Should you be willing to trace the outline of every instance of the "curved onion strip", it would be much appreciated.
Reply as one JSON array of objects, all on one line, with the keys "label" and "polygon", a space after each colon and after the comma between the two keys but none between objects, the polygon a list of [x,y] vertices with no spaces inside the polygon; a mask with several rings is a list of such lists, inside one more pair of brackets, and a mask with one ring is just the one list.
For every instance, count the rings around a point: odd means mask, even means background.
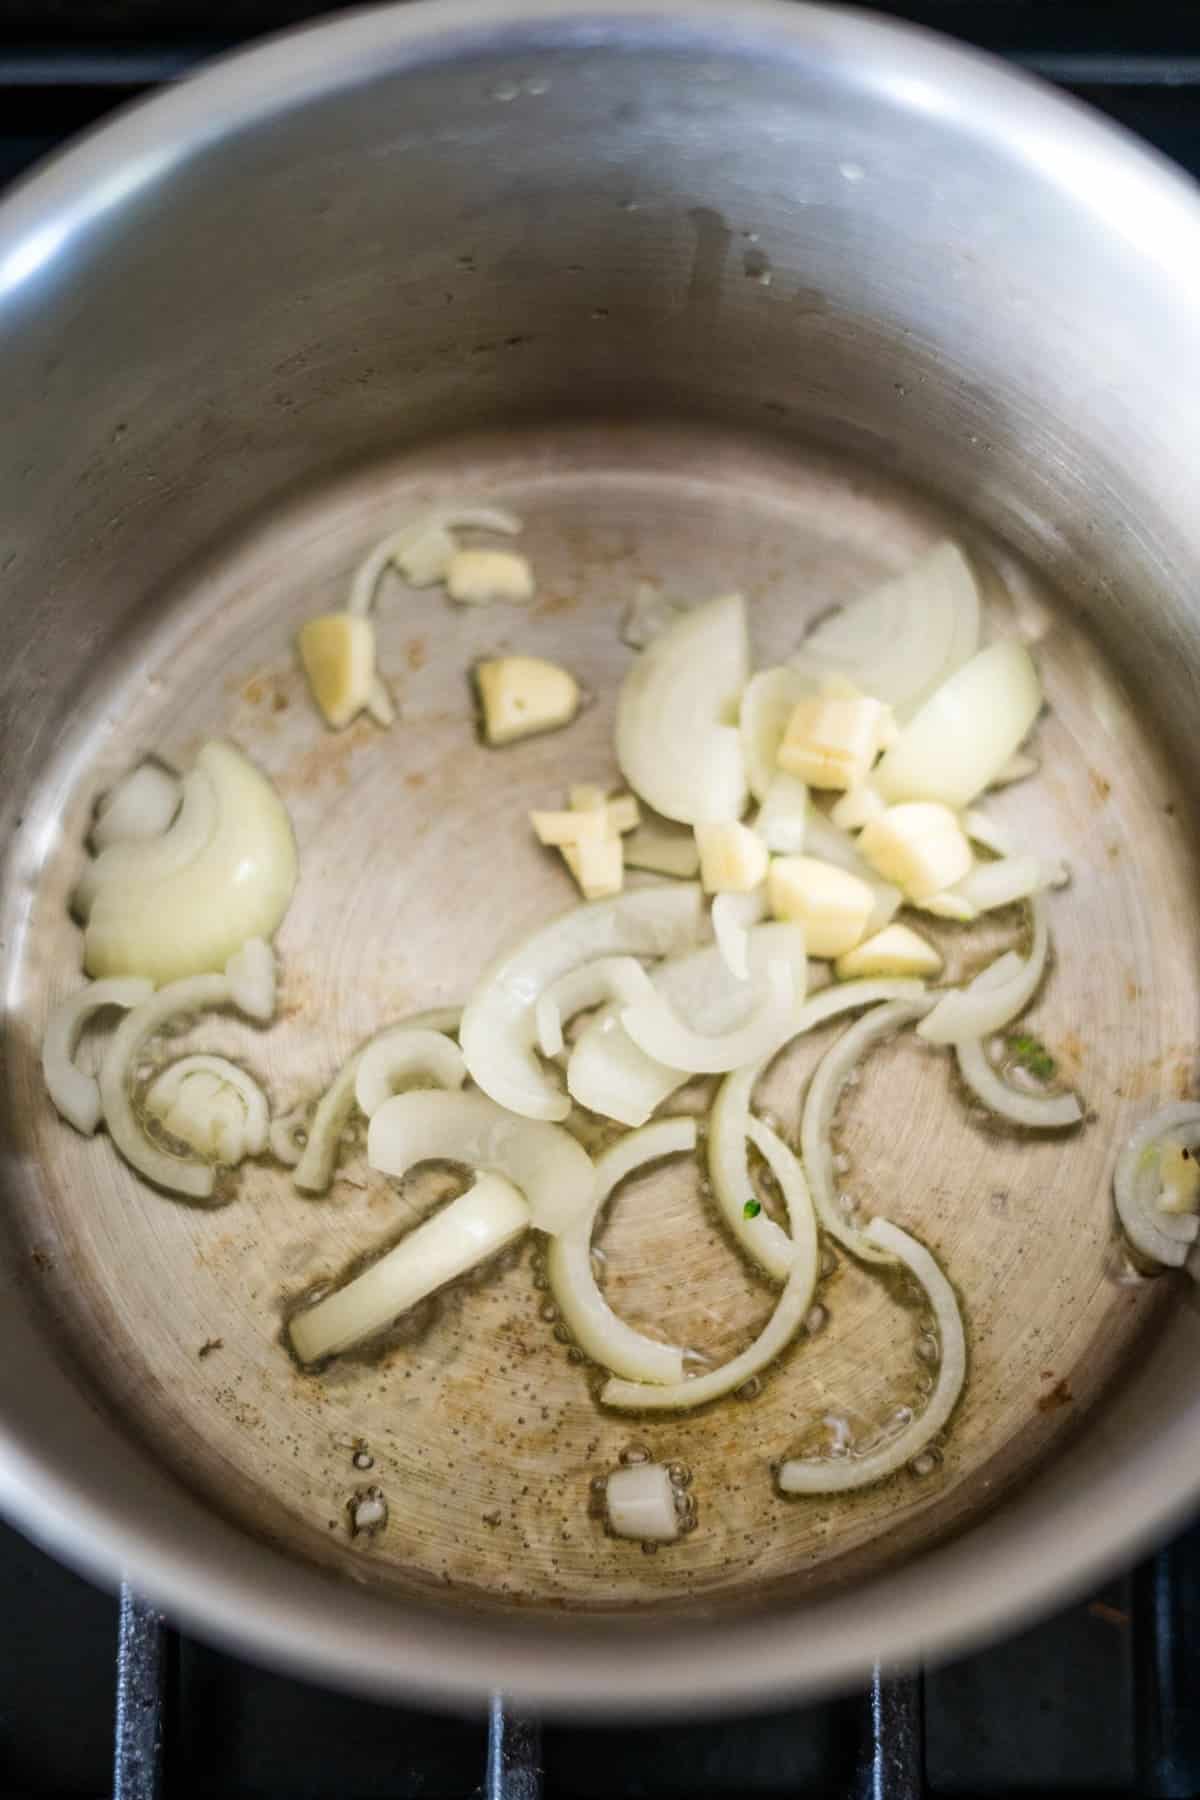
[{"label": "curved onion strip", "polygon": [[818,1274],[818,1244],[816,1222],[807,1184],[799,1161],[779,1137],[759,1121],[750,1120],[750,1135],[781,1187],[787,1207],[795,1258],[774,1310],[762,1332],[747,1349],[727,1363],[702,1375],[666,1387],[614,1379],[607,1382],[600,1395],[602,1404],[622,1410],[652,1411],[690,1409],[722,1396],[743,1385],[777,1357],[799,1331],[810,1308]]},{"label": "curved onion strip", "polygon": [[749,679],[742,693],[739,714],[739,727],[748,786],[754,799],[763,803],[777,773],[776,758],[790,715],[799,702],[814,692],[816,683],[795,669],[783,666],[762,670]]},{"label": "curved onion strip", "polygon": [[546,1252],[546,1275],[564,1321],[577,1342],[589,1357],[615,1374],[639,1382],[672,1384],[683,1381],[683,1349],[648,1337],[622,1321],[609,1306],[595,1281],[590,1248],[597,1216],[615,1189],[630,1174],[650,1162],[694,1150],[697,1135],[694,1118],[680,1118],[658,1121],[626,1135],[596,1160],[596,1182],[592,1205],[569,1228],[551,1241]]},{"label": "curved onion strip", "polygon": [[115,1148],[134,1169],[158,1187],[196,1199],[210,1198],[216,1181],[212,1165],[175,1157],[149,1140],[136,1114],[130,1090],[132,1074],[144,1046],[174,1016],[227,1006],[231,1000],[230,984],[224,975],[197,975],[167,985],[127,1014],[108,1045],[101,1067],[99,1081],[105,1123]]},{"label": "curved onion strip", "polygon": [[499,1172],[515,1183],[527,1200],[533,1226],[552,1235],[567,1228],[589,1209],[595,1188],[595,1165],[579,1143],[560,1126],[513,1116],[479,1092],[410,1091],[387,1099],[372,1117],[368,1130],[367,1157],[371,1166],[397,1179],[424,1161],[450,1162]]},{"label": "curved onion strip", "polygon": [[659,957],[695,944],[701,924],[701,897],[698,885],[641,889],[575,907],[503,952],[490,964],[472,992],[463,1013],[460,1039],[470,1075],[482,1090],[508,1110],[532,1119],[561,1120],[569,1114],[570,1102],[540,1065],[534,1049],[537,998],[551,983],[581,963],[612,954]]},{"label": "curved onion strip", "polygon": [[507,510],[483,507],[452,507],[432,510],[379,541],[360,564],[352,580],[347,610],[354,614],[366,614],[370,610],[378,584],[387,568],[394,563],[398,565],[408,586],[419,587],[432,586],[443,579],[446,568],[457,547],[450,531],[455,528],[475,528],[505,535],[518,535],[522,523]]},{"label": "curved onion strip", "polygon": [[548,1058],[560,1054],[564,1050],[563,1023],[581,1011],[590,1010],[609,1001],[629,1003],[645,997],[651,990],[650,978],[635,958],[627,956],[602,957],[569,971],[548,986],[538,998],[535,1009],[538,1048]]},{"label": "curved onion strip", "polygon": [[881,1004],[855,1023],[833,1045],[816,1068],[806,1097],[801,1124],[801,1157],[810,1182],[817,1214],[824,1229],[855,1255],[868,1262],[887,1262],[892,1259],[871,1240],[866,1231],[851,1224],[838,1206],[831,1132],[837,1107],[849,1074],[870,1049],[905,1025],[923,1016],[934,1003],[932,996],[922,995]]},{"label": "curved onion strip", "polygon": [[404,1085],[424,1076],[440,1089],[453,1090],[461,1088],[466,1078],[466,1069],[461,1050],[448,1035],[409,1025],[380,1033],[359,1055],[355,1075],[355,1098],[361,1111],[369,1118]]},{"label": "curved onion strip", "polygon": [[989,814],[972,807],[962,813],[960,822],[965,835],[973,842],[999,858],[1017,853],[1015,843],[1006,828]]},{"label": "curved onion strip", "polygon": [[996,909],[1030,897],[1048,887],[1059,885],[1065,872],[1060,864],[1047,863],[1031,855],[1000,856],[989,862],[979,862],[948,892],[963,899],[975,913]]},{"label": "curved onion strip", "polygon": [[790,1034],[795,992],[792,968],[784,960],[769,963],[757,1006],[749,1019],[736,1029],[712,1037],[689,1028],[657,991],[645,1002],[626,1007],[621,1011],[621,1022],[632,1041],[647,1054],[668,1066],[693,1074],[724,1073],[773,1053]]},{"label": "curved onion strip", "polygon": [[[268,1144],[269,1108],[266,1096],[256,1080],[238,1065],[223,1057],[209,1054],[192,1054],[164,1067],[149,1085],[144,1098],[145,1110],[163,1122],[167,1130],[203,1155],[210,1155],[221,1163],[234,1164],[246,1157],[262,1155]],[[240,1108],[241,1120],[236,1143],[222,1142],[224,1122],[217,1117],[215,1105],[219,1089],[189,1105],[184,1089],[196,1076],[207,1077],[232,1092]],[[198,1141],[191,1133],[192,1125],[207,1141]]]},{"label": "curved onion strip", "polygon": [[1114,1200],[1122,1228],[1134,1248],[1149,1259],[1168,1266],[1181,1266],[1187,1259],[1188,1247],[1200,1234],[1200,1223],[1194,1214],[1167,1214],[1155,1205],[1161,1189],[1159,1158],[1163,1138],[1181,1142],[1188,1150],[1200,1149],[1200,1103],[1180,1102],[1163,1107],[1136,1128],[1119,1154],[1113,1177]]},{"label": "curved onion strip", "polygon": [[959,1042],[954,1046],[959,1069],[965,1084],[989,1111],[1013,1123],[1038,1130],[1060,1129],[1077,1124],[1083,1116],[1083,1109],[1074,1093],[1041,1094],[1019,1090],[1007,1083],[991,1062],[981,1039]]},{"label": "curved onion strip", "polygon": [[268,1023],[274,1017],[277,988],[277,971],[274,951],[263,938],[251,938],[227,962],[225,972],[230,984],[233,1005],[244,1015],[261,1023]]},{"label": "curved onion strip", "polygon": [[751,1124],[750,1101],[753,1089],[767,1064],[761,1062],[732,1072],[721,1085],[711,1109],[707,1151],[708,1170],[717,1203],[730,1232],[749,1255],[772,1279],[785,1280],[794,1262],[795,1248],[787,1232],[763,1210],[748,1218],[745,1212],[746,1203],[757,1199],[748,1166],[746,1146]]},{"label": "curved onion strip", "polygon": [[1042,980],[1049,948],[1048,913],[1044,898],[1037,893],[1030,898],[1030,914],[1034,932],[1030,952],[1014,970],[1011,964],[1005,965],[1011,972],[1002,980],[998,972],[1000,959],[964,988],[945,994],[918,1027],[918,1032],[927,1042],[952,1044],[985,1037],[1000,1030],[1028,1006]]},{"label": "curved onion strip", "polygon": [[84,922],[88,921],[98,893],[110,883],[123,889],[145,886],[161,880],[194,861],[210,841],[218,824],[218,797],[209,775],[198,766],[182,778],[179,810],[170,828],[160,837],[112,844],[87,864],[72,896],[72,909]]},{"label": "curved onion strip", "polygon": [[102,1116],[100,1088],[96,1079],[78,1067],[74,1060],[82,1032],[92,1015],[108,1006],[129,1010],[151,997],[153,984],[141,978],[125,977],[94,982],[64,999],[49,1016],[42,1048],[42,1074],[50,1097],[58,1113],[77,1130],[87,1136],[95,1132]]},{"label": "curved onion strip", "polygon": [[772,779],[753,821],[753,828],[772,853],[799,854],[805,849],[810,802],[807,785],[794,775],[784,771],[778,771]]},{"label": "curved onion strip", "polygon": [[308,1129],[307,1143],[295,1169],[294,1183],[303,1193],[318,1194],[325,1192],[332,1181],[342,1137],[355,1107],[355,1086],[359,1061],[363,1053],[378,1037],[397,1029],[424,1029],[449,1034],[458,1029],[461,1016],[459,1009],[447,1008],[418,1013],[370,1039],[348,1058],[320,1099]]},{"label": "curved onion strip", "polygon": [[307,1107],[302,1103],[272,1118],[269,1129],[269,1147],[272,1155],[285,1166],[294,1168],[300,1161],[303,1154],[303,1147],[297,1140],[299,1132],[307,1130]]},{"label": "curved onion strip", "polygon": [[864,1232],[876,1256],[903,1264],[924,1289],[939,1327],[941,1358],[935,1386],[922,1413],[888,1442],[859,1457],[804,1459],[790,1458],[779,1467],[778,1486],[783,1493],[817,1495],[848,1491],[880,1481],[914,1460],[946,1425],[962,1390],[966,1374],[966,1344],[961,1314],[953,1289],[933,1255],[913,1237],[889,1221],[875,1217]]},{"label": "curved onion strip", "polygon": [[947,539],[926,552],[910,568],[819,623],[790,661],[814,680],[834,674],[850,679],[863,691],[892,705],[900,717],[910,715],[939,684],[976,652],[980,632],[980,596],[975,578],[959,547]]},{"label": "curved onion strip", "polygon": [[727,968],[738,979],[744,981],[749,978],[749,929],[763,920],[766,909],[765,894],[761,888],[748,893],[718,893],[712,901],[711,918],[715,940]]},{"label": "curved onion strip", "polygon": [[956,810],[968,806],[1007,762],[1032,727],[1042,703],[1042,687],[1035,664],[1024,644],[1004,639],[981,650],[931,693],[872,772],[872,780],[889,803],[917,800],[940,801]]},{"label": "curved onion strip", "polygon": [[365,705],[365,709],[370,717],[382,727],[389,728],[396,720],[396,709],[390,691],[381,677],[376,673],[372,678]]},{"label": "curved onion strip", "polygon": [[97,854],[118,843],[151,840],[161,837],[169,829],[181,802],[182,790],[179,778],[161,764],[146,761],[127,773],[101,799],[90,835],[92,847]]},{"label": "curved onion strip", "polygon": [[746,808],[746,781],[739,729],[727,723],[749,676],[749,653],[744,600],[738,594],[708,602],[674,621],[638,656],[623,681],[617,701],[616,754],[621,771],[632,790],[665,818],[691,825],[739,819]]},{"label": "curved onion strip", "polygon": [[293,1317],[287,1330],[299,1361],[308,1364],[345,1350],[390,1325],[397,1316],[488,1257],[502,1250],[526,1229],[530,1221],[529,1209],[519,1190],[496,1174],[481,1174],[466,1192],[408,1234],[390,1251],[351,1282]]}]

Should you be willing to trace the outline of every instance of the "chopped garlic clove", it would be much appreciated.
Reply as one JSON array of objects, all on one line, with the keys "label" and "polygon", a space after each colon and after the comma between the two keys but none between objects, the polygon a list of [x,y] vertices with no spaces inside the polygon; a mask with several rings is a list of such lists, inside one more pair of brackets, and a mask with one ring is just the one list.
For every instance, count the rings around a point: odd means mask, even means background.
[{"label": "chopped garlic clove", "polygon": [[685,829],[655,824],[643,824],[622,840],[624,861],[626,867],[686,880],[692,880],[699,871],[700,855],[693,833]]},{"label": "chopped garlic clove", "polygon": [[579,687],[568,671],[552,663],[533,657],[515,656],[481,662],[474,671],[482,705],[486,740],[492,746],[501,746],[531,735],[567,725],[574,717],[579,705]]},{"label": "chopped garlic clove", "polygon": [[470,548],[456,551],[448,564],[445,579],[447,591],[452,599],[463,604],[485,605],[498,601],[524,605],[534,597],[534,576],[528,559],[516,551],[495,549]]},{"label": "chopped garlic clove", "polygon": [[529,813],[530,824],[542,845],[557,847],[600,842],[610,836],[606,811],[533,811]]},{"label": "chopped garlic clove", "polygon": [[867,977],[935,977],[942,972],[943,959],[935,947],[913,930],[903,924],[891,924],[837,958],[835,969],[840,980]]},{"label": "chopped garlic clove", "polygon": [[955,814],[946,806],[937,802],[911,802],[890,807],[881,817],[866,824],[858,839],[858,849],[879,873],[902,888],[910,899],[919,903],[958,883],[972,867],[972,850]]},{"label": "chopped garlic clove", "polygon": [[737,821],[695,826],[695,837],[699,852],[701,881],[706,893],[746,893],[758,886],[766,877],[769,857],[766,845],[756,832]]},{"label": "chopped garlic clove", "polygon": [[777,756],[778,767],[815,787],[850,790],[863,784],[881,749],[886,730],[888,709],[881,702],[865,696],[848,697],[829,695],[800,701],[791,714]]},{"label": "chopped garlic clove", "polygon": [[1165,1140],[1160,1149],[1158,1173],[1162,1188],[1156,1203],[1158,1212],[1172,1214],[1195,1213],[1200,1205],[1200,1163],[1193,1152],[1178,1142]]},{"label": "chopped garlic clove", "polygon": [[617,837],[605,837],[597,841],[561,846],[561,852],[586,899],[600,899],[619,893],[623,888],[624,860],[621,840]]},{"label": "chopped garlic clove", "polygon": [[336,730],[345,727],[371,700],[375,675],[375,630],[370,618],[345,612],[315,616],[302,626],[297,639],[300,658],[314,698],[327,723]]},{"label": "chopped garlic clove", "polygon": [[771,863],[767,878],[769,906],[774,918],[803,924],[809,954],[816,957],[837,957],[852,949],[862,938],[875,906],[875,892],[867,882],[845,870],[808,856],[780,857]]}]

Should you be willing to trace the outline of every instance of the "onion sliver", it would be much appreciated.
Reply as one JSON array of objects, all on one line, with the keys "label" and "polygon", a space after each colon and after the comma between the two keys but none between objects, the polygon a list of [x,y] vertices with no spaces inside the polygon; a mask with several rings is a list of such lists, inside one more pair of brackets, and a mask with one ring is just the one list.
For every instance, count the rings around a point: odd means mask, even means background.
[{"label": "onion sliver", "polygon": [[269,1147],[272,1155],[286,1167],[294,1168],[301,1160],[304,1148],[298,1141],[298,1135],[307,1129],[307,1107],[302,1103],[272,1118],[269,1129]]},{"label": "onion sliver", "polygon": [[567,1088],[574,1102],[595,1113],[631,1127],[642,1127],[659,1105],[688,1080],[687,1074],[666,1066],[641,1051],[624,1030],[616,1007],[604,1009],[583,1031],[572,1048],[567,1069]]},{"label": "onion sliver", "polygon": [[1042,690],[1036,667],[1025,646],[1011,640],[996,643],[979,652],[933,692],[874,769],[872,780],[890,803],[912,800],[940,801],[955,809],[966,807],[992,780],[1030,731],[1042,703]]},{"label": "onion sliver", "polygon": [[838,1205],[831,1133],[835,1113],[848,1077],[869,1050],[907,1024],[922,1017],[934,1003],[930,995],[919,996],[894,1000],[875,1008],[849,1028],[828,1051],[815,1070],[805,1101],[801,1126],[801,1154],[811,1187],[814,1205],[823,1228],[856,1256],[868,1262],[888,1262],[892,1258],[863,1230],[850,1223]]},{"label": "onion sliver", "polygon": [[666,888],[645,888],[575,907],[497,956],[476,985],[463,1012],[460,1039],[470,1075],[482,1090],[508,1110],[532,1119],[560,1120],[567,1116],[571,1103],[540,1065],[534,1049],[537,999],[552,982],[582,963],[613,954],[660,957],[695,944],[701,924],[701,894],[695,884]]},{"label": "onion sliver", "polygon": [[521,1193],[509,1181],[491,1173],[479,1175],[467,1191],[403,1238],[393,1249],[349,1283],[292,1318],[288,1328],[293,1349],[301,1362],[309,1364],[348,1349],[389,1325],[400,1314],[512,1242],[530,1225],[530,1211]]},{"label": "onion sliver", "polygon": [[750,1101],[753,1090],[766,1065],[763,1061],[731,1073],[721,1085],[711,1109],[708,1140],[708,1172],[725,1225],[749,1256],[771,1277],[782,1282],[790,1273],[796,1249],[788,1233],[762,1209],[747,1217],[746,1206],[757,1199],[749,1171],[746,1147],[751,1124]]},{"label": "onion sliver", "polygon": [[[297,853],[289,817],[273,786],[257,768],[230,743],[206,743],[197,756],[196,771],[208,778],[216,797],[217,818],[214,830],[196,856],[164,875],[128,877],[101,883],[91,908],[85,936],[85,966],[92,975],[140,974],[161,984],[194,974],[220,971],[248,938],[271,938],[290,901],[297,874]],[[148,855],[167,846],[170,834],[144,847]]]},{"label": "onion sliver", "polygon": [[448,1035],[425,1028],[407,1026],[385,1031],[364,1048],[357,1060],[354,1091],[358,1107],[369,1118],[405,1084],[423,1077],[440,1089],[453,1090],[461,1088],[466,1078],[466,1069],[461,1050]]},{"label": "onion sliver", "polygon": [[550,984],[539,997],[535,1009],[538,1045],[543,1055],[553,1058],[564,1050],[563,1023],[579,1012],[592,1009],[609,1001],[629,1003],[647,996],[652,990],[649,977],[636,958],[625,956],[599,958],[569,971]]},{"label": "onion sliver", "polygon": [[622,773],[634,792],[666,818],[692,825],[740,819],[748,796],[739,729],[728,724],[749,676],[749,653],[744,600],[732,594],[700,606],[672,623],[639,655],[622,683],[617,705],[616,754]]},{"label": "onion sliver", "polygon": [[546,1255],[546,1274],[561,1316],[580,1348],[592,1359],[615,1374],[633,1381],[666,1384],[682,1382],[684,1369],[682,1349],[648,1337],[622,1321],[609,1306],[596,1282],[592,1266],[591,1243],[597,1216],[614,1190],[629,1174],[651,1162],[694,1150],[697,1135],[694,1118],[661,1120],[626,1135],[596,1160],[596,1182],[592,1204],[568,1229],[550,1241]]},{"label": "onion sliver", "polygon": [[415,519],[377,543],[355,571],[346,610],[357,616],[369,612],[379,583],[388,566],[397,564],[407,585],[414,587],[432,586],[441,581],[458,546],[451,534],[453,528],[475,528],[513,536],[521,531],[521,521],[503,509],[464,506],[434,510]]},{"label": "onion sliver", "polygon": [[1073,1093],[1041,1094],[1019,1090],[1006,1082],[990,1060],[982,1040],[975,1039],[957,1043],[954,1047],[960,1072],[965,1084],[989,1111],[1015,1124],[1038,1130],[1062,1129],[1077,1124],[1083,1116],[1083,1109]]},{"label": "onion sliver", "polygon": [[1048,887],[1056,885],[1062,867],[1046,863],[1031,855],[1000,856],[991,862],[977,862],[967,875],[947,891],[965,901],[976,913],[996,909],[1030,897]]},{"label": "onion sliver", "polygon": [[275,955],[270,945],[262,938],[251,938],[227,962],[225,972],[230,984],[232,1002],[240,1012],[260,1023],[268,1023],[274,1017],[277,989],[277,972]]},{"label": "onion sliver", "polygon": [[[1029,899],[1033,933],[1029,954],[1016,965],[1002,958],[975,978],[966,988],[946,993],[918,1027],[918,1034],[931,1043],[957,1043],[986,1037],[1000,1030],[1028,1006],[1038,988],[1044,972],[1049,947],[1048,912],[1044,898],[1036,894]],[[1002,979],[999,966],[1002,961],[1006,972]]]},{"label": "onion sliver", "polygon": [[144,1099],[144,1110],[161,1121],[168,1132],[189,1145],[201,1155],[231,1167],[248,1156],[260,1156],[268,1146],[269,1108],[264,1091],[249,1073],[224,1057],[207,1054],[189,1055],[163,1068],[148,1087]]},{"label": "onion sliver", "polygon": [[719,893],[714,897],[711,908],[711,919],[716,943],[726,966],[737,979],[745,981],[749,978],[749,929],[762,921],[766,908],[765,894],[761,888],[748,893]]},{"label": "onion sliver", "polygon": [[590,1209],[595,1186],[595,1169],[590,1157],[572,1136],[559,1126],[514,1116],[480,1093],[414,1091],[388,1098],[370,1120],[366,1153],[371,1166],[397,1179],[418,1164],[429,1161],[450,1162],[499,1172],[515,1183],[527,1200],[532,1224],[551,1235],[565,1229]]},{"label": "onion sliver", "polygon": [[359,1060],[377,1037],[399,1029],[424,1029],[447,1034],[458,1029],[461,1015],[458,1009],[435,1009],[417,1014],[371,1039],[350,1056],[319,1100],[307,1134],[307,1142],[295,1168],[294,1183],[303,1193],[324,1194],[332,1180],[343,1135],[356,1105],[355,1087]]},{"label": "onion sliver", "polygon": [[776,757],[789,719],[796,705],[815,691],[815,683],[795,669],[787,667],[773,667],[751,676],[742,693],[739,714],[739,727],[748,786],[754,799],[763,803],[777,774]]},{"label": "onion sliver", "polygon": [[962,1390],[966,1374],[966,1344],[962,1318],[954,1291],[934,1256],[912,1236],[884,1218],[874,1218],[864,1234],[877,1257],[902,1264],[924,1289],[937,1323],[941,1354],[937,1379],[923,1412],[881,1447],[860,1456],[809,1459],[793,1458],[783,1461],[778,1474],[779,1489],[786,1494],[822,1495],[865,1487],[887,1477],[914,1460],[946,1425]]},{"label": "onion sliver", "polygon": [[93,982],[62,1001],[50,1015],[43,1042],[42,1072],[49,1095],[58,1113],[85,1136],[94,1133],[103,1114],[98,1081],[79,1067],[74,1060],[83,1030],[93,1014],[109,1006],[129,1010],[143,1003],[153,993],[153,984],[141,978],[125,977]]},{"label": "onion sliver", "polygon": [[901,718],[911,715],[934,690],[977,651],[980,631],[980,596],[975,578],[959,547],[947,539],[926,552],[910,568],[818,624],[790,661],[813,681],[835,674],[849,679],[865,693],[891,704]]},{"label": "onion sliver", "polygon": [[98,854],[114,844],[157,839],[167,832],[179,808],[182,792],[180,779],[159,763],[144,762],[120,779],[101,800],[90,835],[92,847]]},{"label": "onion sliver", "polygon": [[72,909],[84,922],[88,921],[98,893],[106,887],[137,891],[165,878],[193,862],[206,847],[218,826],[218,796],[208,774],[198,766],[184,775],[181,785],[182,798],[174,822],[162,836],[111,844],[87,864],[72,896]]},{"label": "onion sliver", "polygon": [[683,1410],[699,1406],[739,1388],[778,1356],[801,1328],[810,1308],[818,1274],[818,1238],[812,1202],[801,1164],[779,1137],[758,1120],[751,1120],[751,1137],[780,1185],[787,1206],[794,1258],[776,1306],[764,1329],[749,1347],[729,1362],[702,1375],[668,1386],[614,1379],[606,1383],[600,1395],[601,1403],[617,1409],[642,1411]]},{"label": "onion sliver", "polygon": [[667,1065],[694,1074],[723,1073],[761,1059],[780,1047],[790,1033],[795,993],[793,973],[786,961],[769,963],[757,1006],[748,1021],[731,1031],[714,1036],[698,1033],[683,1023],[657,991],[648,1001],[623,1008],[620,1020],[632,1041],[647,1054]]},{"label": "onion sliver", "polygon": [[1163,1107],[1134,1130],[1118,1157],[1112,1181],[1117,1213],[1124,1232],[1135,1249],[1149,1259],[1167,1266],[1181,1266],[1187,1259],[1188,1249],[1200,1233],[1200,1222],[1194,1214],[1168,1214],[1155,1205],[1162,1186],[1159,1176],[1159,1158],[1163,1139],[1181,1143],[1190,1151],[1200,1151],[1200,1103],[1178,1102]]},{"label": "onion sliver", "polygon": [[778,771],[772,780],[753,822],[753,828],[763,840],[770,852],[782,854],[799,854],[805,849],[810,805],[807,785],[797,777],[785,771]]}]

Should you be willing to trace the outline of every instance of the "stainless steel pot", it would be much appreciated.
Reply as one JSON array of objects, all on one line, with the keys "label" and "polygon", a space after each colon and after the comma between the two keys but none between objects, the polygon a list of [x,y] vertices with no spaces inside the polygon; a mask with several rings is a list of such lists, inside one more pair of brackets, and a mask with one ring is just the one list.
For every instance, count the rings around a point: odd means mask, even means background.
[{"label": "stainless steel pot", "polygon": [[[1198,937],[1187,794],[1196,788],[1200,208],[1189,185],[1131,141],[1036,85],[918,31],[822,7],[443,2],[355,14],[234,58],[123,117],[50,165],[0,207],[0,660],[8,1136],[0,1325],[0,1501],[26,1532],[104,1581],[123,1575],[193,1628],[322,1680],[460,1702],[500,1684],[553,1710],[749,1707],[969,1643],[1076,1589],[1174,1523],[1200,1488],[1197,1316],[1188,1293],[1108,1283],[1107,1177],[1120,1132],[1192,1073]],[[681,1426],[719,1558],[631,1568],[584,1521],[587,1478],[621,1443],[522,1303],[528,1270],[510,1270],[440,1320],[440,1352],[407,1399],[398,1353],[331,1389],[287,1369],[275,1337],[280,1296],[331,1231],[342,1255],[366,1242],[353,1202],[315,1219],[265,1174],[227,1214],[195,1216],[127,1183],[102,1144],[67,1143],[38,1089],[35,1048],[49,997],[77,979],[78,945],[63,908],[98,781],[151,744],[183,757],[206,730],[232,730],[270,767],[298,817],[307,877],[282,939],[290,1022],[267,1057],[279,1087],[314,1086],[384,1008],[451,997],[514,920],[541,916],[554,894],[502,821],[562,777],[565,739],[496,768],[470,740],[463,667],[502,627],[395,608],[382,629],[409,718],[393,739],[320,739],[289,656],[291,629],[334,595],[370,536],[424,496],[470,489],[519,501],[549,596],[528,630],[602,681],[620,666],[614,608],[638,572],[693,586],[744,578],[780,646],[808,613],[910,553],[948,515],[1036,622],[1052,689],[1046,817],[1084,871],[1053,994],[1099,1122],[1072,1147],[1000,1144],[877,1089],[904,1204],[949,1248],[975,1320],[975,1391],[940,1488],[878,1495],[850,1515],[790,1512],[750,1480],[785,1425],[788,1364],[765,1406]],[[394,1548],[368,1551],[345,1534],[353,1420],[367,1418]],[[493,1363],[527,1355],[540,1396],[471,1361],[484,1331]],[[574,1421],[565,1439],[524,1416],[521,1391]],[[871,1302],[844,1277],[845,1314],[874,1346]],[[604,705],[574,745],[604,755]]]}]

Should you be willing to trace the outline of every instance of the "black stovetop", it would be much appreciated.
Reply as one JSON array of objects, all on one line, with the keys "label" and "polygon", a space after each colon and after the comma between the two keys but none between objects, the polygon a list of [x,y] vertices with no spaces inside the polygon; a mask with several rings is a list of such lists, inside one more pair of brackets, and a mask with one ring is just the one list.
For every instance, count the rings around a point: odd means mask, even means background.
[{"label": "black stovetop", "polygon": [[[900,1800],[919,1795],[1200,1795],[1200,1527],[1139,1569],[1020,1636],[923,1677],[831,1704],[685,1727],[546,1728],[538,1741],[509,1720],[504,1727],[513,1762],[488,1756],[489,1720],[444,1717],[357,1701],[263,1672],[170,1632],[162,1637],[127,1604],[126,1641],[162,1683],[162,1709],[144,1713],[135,1681],[127,1683],[122,1800],[351,1800],[456,1800],[485,1791],[491,1800],[724,1800],[850,1794]],[[0,185],[119,103],[183,73],[202,57],[252,36],[335,8],[272,0],[39,0],[0,0]],[[112,1792],[119,1604],[49,1561],[14,1533],[0,1530],[0,1800],[93,1800]],[[1058,80],[1200,175],[1200,0],[914,0],[880,9],[950,31]],[[134,1757],[162,1724],[163,1757],[140,1766]]]}]

